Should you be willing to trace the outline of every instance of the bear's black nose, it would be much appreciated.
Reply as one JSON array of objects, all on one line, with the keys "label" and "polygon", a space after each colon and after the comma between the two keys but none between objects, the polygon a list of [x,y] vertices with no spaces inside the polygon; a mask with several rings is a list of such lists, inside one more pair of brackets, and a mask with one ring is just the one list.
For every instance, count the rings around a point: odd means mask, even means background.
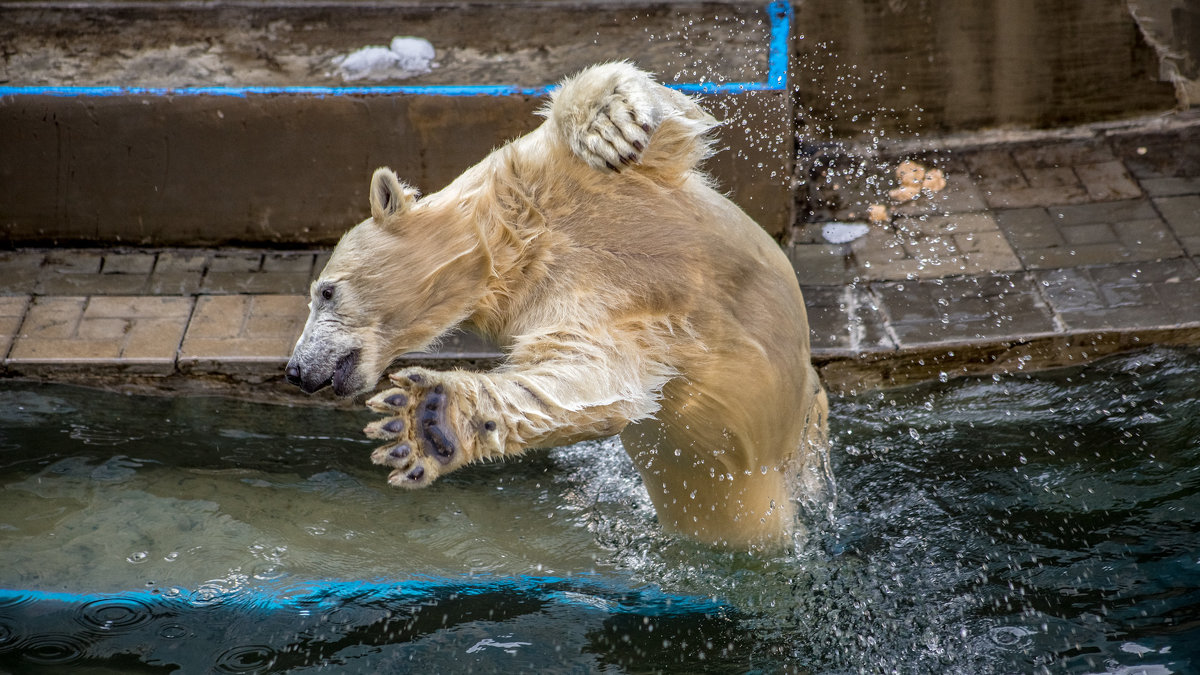
[{"label": "bear's black nose", "polygon": [[287,381],[291,384],[298,386],[302,386],[302,374],[298,365],[292,364],[288,364],[285,373]]}]

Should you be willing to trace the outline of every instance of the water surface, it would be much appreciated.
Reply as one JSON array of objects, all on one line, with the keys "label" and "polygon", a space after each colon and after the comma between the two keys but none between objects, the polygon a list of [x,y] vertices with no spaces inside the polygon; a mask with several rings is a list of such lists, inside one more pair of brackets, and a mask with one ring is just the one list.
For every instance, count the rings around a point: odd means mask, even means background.
[{"label": "water surface", "polygon": [[804,515],[811,534],[792,551],[769,556],[721,553],[660,534],[638,476],[615,441],[587,443],[460,471],[419,492],[396,491],[367,459],[372,446],[359,432],[371,415],[252,404],[224,399],[134,397],[64,386],[5,382],[0,389],[0,671],[61,672],[65,664],[98,672],[510,672],[952,672],[1187,673],[1200,668],[1200,351],[1152,350],[1079,369],[1035,376],[971,379],[835,400],[831,416],[839,497],[831,511]]}]

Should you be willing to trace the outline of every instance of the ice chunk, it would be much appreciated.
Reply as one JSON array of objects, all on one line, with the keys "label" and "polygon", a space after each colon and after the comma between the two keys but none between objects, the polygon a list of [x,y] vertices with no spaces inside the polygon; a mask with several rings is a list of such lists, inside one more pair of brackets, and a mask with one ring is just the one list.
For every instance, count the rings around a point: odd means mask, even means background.
[{"label": "ice chunk", "polygon": [[833,244],[843,244],[851,242],[865,235],[870,229],[869,225],[858,223],[851,223],[831,222],[823,225],[822,230],[822,236],[829,242]]},{"label": "ice chunk", "polygon": [[344,56],[335,58],[333,62],[341,76],[348,81],[363,79],[377,80],[392,79],[401,79],[427,73],[436,65],[433,61],[436,54],[434,47],[429,41],[419,37],[397,36],[391,42],[390,46],[367,46]]},{"label": "ice chunk", "polygon": [[390,51],[397,56],[398,66],[403,70],[414,73],[427,73],[431,71],[432,62],[436,54],[433,46],[427,39],[409,36],[397,36],[390,42]]}]

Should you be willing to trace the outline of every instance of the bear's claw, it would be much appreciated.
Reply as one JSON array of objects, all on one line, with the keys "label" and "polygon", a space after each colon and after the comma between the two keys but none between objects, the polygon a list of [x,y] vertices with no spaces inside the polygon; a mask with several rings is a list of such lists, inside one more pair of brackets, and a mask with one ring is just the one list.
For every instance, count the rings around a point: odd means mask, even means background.
[{"label": "bear's claw", "polygon": [[367,402],[368,407],[387,416],[368,425],[364,430],[368,437],[389,442],[373,451],[371,458],[373,463],[394,468],[388,480],[391,485],[407,487],[422,487],[429,484],[441,474],[465,463],[461,443],[450,421],[454,412],[447,384],[438,381],[437,373],[404,372],[392,375],[391,380],[399,386],[376,395]]},{"label": "bear's claw", "polygon": [[575,154],[593,167],[619,173],[626,167],[639,163],[654,131],[654,126],[644,118],[654,108],[645,90],[645,83],[638,81],[618,80],[605,95],[597,96],[591,104],[588,119],[568,134],[568,140]]}]

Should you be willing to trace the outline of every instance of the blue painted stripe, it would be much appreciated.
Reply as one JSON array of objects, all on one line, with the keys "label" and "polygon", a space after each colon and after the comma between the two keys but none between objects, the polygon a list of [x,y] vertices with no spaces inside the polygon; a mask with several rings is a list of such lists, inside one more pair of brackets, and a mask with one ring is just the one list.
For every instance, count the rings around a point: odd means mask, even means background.
[{"label": "blue painted stripe", "polygon": [[[541,97],[554,90],[556,85],[525,87],[510,85],[429,85],[425,86],[264,86],[138,87],[106,86],[0,86],[0,97],[19,96],[85,97],[148,96],[199,96],[243,98],[260,95],[296,95],[320,98],[331,96],[385,96],[408,95],[441,96],[518,96]],[[770,34],[768,49],[768,74],[765,82],[728,82],[674,83],[666,86],[690,94],[734,94],[752,91],[786,91],[788,86],[788,64],[790,53],[791,27],[794,16],[789,0],[775,0],[765,7],[769,18]]]},{"label": "blue painted stripe", "polygon": [[377,601],[422,603],[449,595],[464,596],[497,593],[519,594],[558,604],[595,608],[599,602],[609,614],[633,613],[641,615],[717,614],[730,608],[725,603],[708,597],[669,594],[652,587],[634,589],[584,575],[577,577],[518,577],[457,579],[449,578],[412,579],[400,581],[306,581],[243,589],[215,595],[198,590],[166,594],[139,590],[115,593],[77,593],[31,590],[0,589],[0,614],[9,613],[27,605],[46,602],[78,605],[106,601],[126,601],[153,607],[177,608],[226,606],[235,609],[275,612],[342,606],[347,603],[367,603]]},{"label": "blue painted stripe", "polygon": [[789,0],[776,0],[767,5],[767,11],[770,18],[771,32],[768,59],[769,67],[768,71],[767,84],[771,90],[788,90],[788,68],[791,50],[791,27],[794,17],[794,11]]},{"label": "blue painted stripe", "polygon": [[216,96],[244,98],[255,95],[301,95],[318,98],[330,96],[421,95],[452,96],[505,96],[522,95],[535,97],[544,96],[556,86],[526,87],[499,85],[430,85],[426,86],[369,86],[347,87],[311,86],[252,86],[244,87],[214,86],[169,88],[161,87],[73,86],[0,86],[0,96],[28,96],[33,95],[63,97],[83,96],[94,97],[138,96]]}]

